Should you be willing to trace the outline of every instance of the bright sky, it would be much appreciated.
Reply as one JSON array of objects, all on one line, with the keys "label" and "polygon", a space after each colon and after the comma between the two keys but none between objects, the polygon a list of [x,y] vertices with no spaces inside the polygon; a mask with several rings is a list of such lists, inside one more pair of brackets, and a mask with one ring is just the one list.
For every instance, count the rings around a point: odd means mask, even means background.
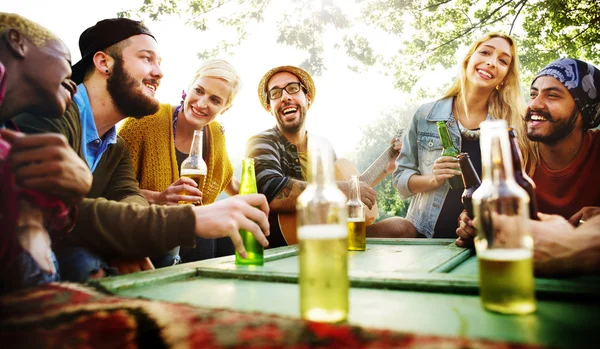
[{"label": "bright sky", "polygon": [[[356,74],[346,68],[344,51],[328,53],[324,60],[328,69],[322,76],[314,77],[317,93],[314,103],[307,115],[307,127],[309,131],[327,137],[332,143],[338,155],[342,157],[355,151],[362,127],[380,116],[383,111],[395,105],[402,105],[406,97],[394,89],[390,78],[374,72]],[[253,27],[249,38],[235,53],[234,57],[222,56],[234,65],[242,77],[243,86],[231,109],[217,119],[225,125],[229,153],[233,160],[243,157],[246,140],[253,135],[274,125],[274,117],[263,110],[259,103],[256,90],[259,80],[266,71],[278,65],[298,65],[307,57],[290,47],[276,44],[275,21],[281,13],[278,7],[285,6],[288,0],[275,0],[272,7],[266,10],[265,22]],[[81,0],[20,0],[3,2],[2,11],[18,13],[45,26],[61,38],[71,50],[73,62],[79,61],[80,55],[78,44],[79,34],[102,19],[116,17],[117,12],[137,8],[144,0],[105,0],[101,1]],[[161,48],[163,60],[162,68],[165,75],[156,96],[163,102],[180,103],[182,89],[186,89],[200,63],[197,53],[216,44],[216,39],[208,33],[200,33],[185,25],[180,18],[170,18],[159,22],[145,21],[155,36]],[[432,76],[432,88],[443,79]],[[386,44],[385,39],[373,44],[382,48]]]}]

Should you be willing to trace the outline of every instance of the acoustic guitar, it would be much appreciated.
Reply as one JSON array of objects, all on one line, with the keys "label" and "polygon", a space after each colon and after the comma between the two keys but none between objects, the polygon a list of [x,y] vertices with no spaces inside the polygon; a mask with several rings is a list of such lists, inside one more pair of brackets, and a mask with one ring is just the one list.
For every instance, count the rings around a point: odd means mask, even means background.
[{"label": "acoustic guitar", "polygon": [[[359,175],[359,179],[369,185],[373,187],[373,182],[384,172],[388,162],[393,158],[396,153],[394,149],[394,144],[391,144],[365,171],[361,174],[349,160],[342,158],[338,159],[335,164],[335,179],[340,181],[349,180],[351,175]],[[279,228],[284,238],[288,245],[298,244],[296,231],[297,227],[296,212],[287,212],[285,213],[278,213],[277,218]],[[365,219],[367,225],[372,224],[379,214],[376,202],[371,209],[366,208]]]}]

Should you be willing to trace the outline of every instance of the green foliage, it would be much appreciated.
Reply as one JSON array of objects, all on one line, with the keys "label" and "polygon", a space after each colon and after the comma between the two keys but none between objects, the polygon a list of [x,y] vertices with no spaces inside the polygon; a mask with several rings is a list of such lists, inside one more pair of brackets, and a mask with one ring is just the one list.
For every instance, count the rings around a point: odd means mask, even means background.
[{"label": "green foliage", "polygon": [[[301,66],[314,75],[319,75],[326,69],[324,55],[329,50],[342,49],[351,61],[347,66],[354,71],[375,67],[394,77],[394,87],[402,91],[411,92],[423,73],[438,67],[450,68],[456,65],[456,53],[459,48],[467,46],[478,37],[489,31],[503,31],[517,38],[522,66],[522,82],[529,82],[532,76],[551,60],[567,56],[579,58],[597,65],[600,61],[600,2],[596,0],[320,0],[205,0],[146,0],[138,9],[120,12],[119,16],[139,16],[159,20],[164,16],[181,15],[189,25],[201,31],[212,30],[214,34],[223,38],[216,47],[199,53],[201,59],[225,54],[236,49],[250,35],[247,31],[254,24],[263,22],[269,8],[286,8],[277,12],[276,27],[271,30],[272,36],[265,39],[296,48],[309,55]],[[225,37],[222,29],[233,29],[236,38]],[[422,95],[432,96],[435,91],[416,91]],[[374,49],[383,40],[386,46]],[[326,35],[335,41],[325,40]]]},{"label": "green foliage", "polygon": [[[361,173],[381,154],[390,146],[390,142],[394,136],[401,136],[403,132],[406,128],[417,106],[409,103],[402,108],[395,108],[384,112],[382,116],[363,128],[361,138],[357,144],[356,158],[354,162]],[[391,175],[384,179],[374,187],[378,195],[377,202],[379,214],[378,220],[394,216],[404,217],[408,208],[409,200],[403,200],[399,197],[395,188],[393,187]]]}]

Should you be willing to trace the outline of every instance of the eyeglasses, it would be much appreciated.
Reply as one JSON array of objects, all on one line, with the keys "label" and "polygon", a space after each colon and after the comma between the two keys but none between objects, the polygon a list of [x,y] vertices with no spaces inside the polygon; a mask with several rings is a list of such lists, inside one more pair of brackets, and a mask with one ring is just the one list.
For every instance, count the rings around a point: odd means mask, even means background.
[{"label": "eyeglasses", "polygon": [[292,82],[287,85],[283,88],[272,88],[272,89],[268,91],[267,95],[269,100],[273,100],[276,99],[281,98],[284,89],[289,95],[298,93],[301,89],[305,89],[305,87],[299,82]]}]

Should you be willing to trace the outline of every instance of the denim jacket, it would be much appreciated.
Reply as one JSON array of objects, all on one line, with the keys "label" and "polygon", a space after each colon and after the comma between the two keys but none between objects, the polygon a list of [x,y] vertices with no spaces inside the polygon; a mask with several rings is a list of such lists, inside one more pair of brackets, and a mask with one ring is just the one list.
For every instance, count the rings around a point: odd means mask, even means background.
[{"label": "denim jacket", "polygon": [[413,196],[406,217],[415,227],[417,231],[429,238],[433,237],[435,226],[450,186],[447,182],[439,188],[432,191],[417,193],[412,193],[408,187],[409,178],[413,175],[431,175],[434,161],[441,156],[442,146],[437,129],[437,121],[446,121],[453,144],[457,149],[461,149],[461,137],[459,128],[452,113],[452,97],[424,104],[416,111],[408,130],[404,135],[400,154],[396,160],[396,168],[393,174],[393,183],[401,198],[408,198]]}]

